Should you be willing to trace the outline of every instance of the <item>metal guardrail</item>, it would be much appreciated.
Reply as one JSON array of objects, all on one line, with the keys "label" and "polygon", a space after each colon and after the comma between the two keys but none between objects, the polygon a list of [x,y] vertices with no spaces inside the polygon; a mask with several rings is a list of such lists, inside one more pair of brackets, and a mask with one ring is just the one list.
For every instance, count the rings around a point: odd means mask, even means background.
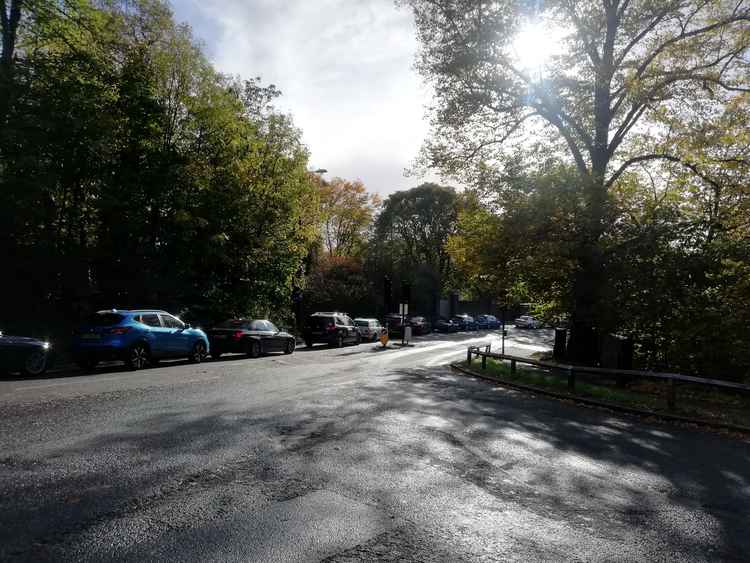
[{"label": "metal guardrail", "polygon": [[481,369],[486,369],[487,357],[504,361],[510,361],[510,369],[512,374],[516,373],[518,363],[526,364],[550,370],[550,373],[557,375],[561,371],[567,378],[569,391],[575,391],[576,374],[593,374],[613,376],[617,378],[625,377],[636,378],[648,378],[668,381],[668,389],[667,400],[669,409],[674,411],[676,402],[676,388],[678,382],[696,384],[719,389],[750,394],[750,385],[672,373],[590,367],[537,360],[520,356],[492,353],[488,344],[484,351],[480,349],[483,345],[468,346],[467,355],[467,363],[471,365],[473,356],[481,357]]}]

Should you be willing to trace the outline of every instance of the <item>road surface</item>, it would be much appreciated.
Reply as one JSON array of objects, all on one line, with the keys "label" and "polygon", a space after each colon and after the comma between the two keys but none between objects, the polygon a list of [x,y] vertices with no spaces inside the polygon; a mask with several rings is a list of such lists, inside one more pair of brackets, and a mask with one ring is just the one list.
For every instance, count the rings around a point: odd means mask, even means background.
[{"label": "road surface", "polygon": [[[30,380],[0,379],[0,560],[19,561],[486,561],[684,561],[747,560],[750,553],[750,445],[708,432],[684,430],[508,390],[451,372],[444,364],[465,357],[466,344],[498,339],[492,335],[474,333],[421,338],[415,347],[385,350],[369,344],[332,350],[322,347],[254,360],[235,355],[198,365],[179,362],[135,373],[114,368],[85,375]],[[550,346],[551,335],[545,331],[510,331],[508,353],[527,354]]]}]

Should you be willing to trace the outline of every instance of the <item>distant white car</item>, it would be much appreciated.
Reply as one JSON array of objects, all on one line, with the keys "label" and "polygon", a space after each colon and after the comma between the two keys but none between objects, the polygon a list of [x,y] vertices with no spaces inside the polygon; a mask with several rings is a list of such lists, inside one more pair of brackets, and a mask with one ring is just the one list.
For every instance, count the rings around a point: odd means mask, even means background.
[{"label": "distant white car", "polygon": [[515,328],[532,329],[537,329],[542,327],[542,322],[529,315],[524,315],[517,318],[514,322]]},{"label": "distant white car", "polygon": [[353,320],[356,327],[363,340],[371,340],[375,341],[382,333],[384,329],[378,320],[373,318],[357,318]]}]

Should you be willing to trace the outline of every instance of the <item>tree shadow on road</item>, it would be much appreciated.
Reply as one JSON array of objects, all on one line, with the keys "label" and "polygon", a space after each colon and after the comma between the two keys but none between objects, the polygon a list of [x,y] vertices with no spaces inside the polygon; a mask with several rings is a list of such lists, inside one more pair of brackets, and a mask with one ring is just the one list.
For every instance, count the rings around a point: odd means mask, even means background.
[{"label": "tree shadow on road", "polygon": [[[421,534],[417,545],[461,559],[473,548],[470,540],[486,528],[499,532],[510,551],[515,546],[536,559],[552,554],[585,557],[587,544],[622,545],[622,557],[671,554],[680,559],[731,558],[750,552],[746,518],[750,504],[750,455],[746,443],[705,432],[694,432],[528,395],[458,376],[443,369],[407,369],[352,382],[346,387],[315,387],[306,395],[248,407],[239,397],[192,405],[175,402],[169,411],[132,416],[118,424],[70,438],[57,447],[46,445],[44,457],[35,458],[17,450],[0,456],[0,559],[29,555],[34,544],[36,558],[53,558],[90,535],[98,537],[134,514],[193,497],[198,492],[242,481],[270,504],[326,487],[378,505],[388,514],[403,511],[405,498],[422,498],[449,513],[422,521],[418,511],[411,515],[410,534]],[[487,519],[462,529],[463,506]],[[504,510],[524,515],[515,526],[504,527]]]}]

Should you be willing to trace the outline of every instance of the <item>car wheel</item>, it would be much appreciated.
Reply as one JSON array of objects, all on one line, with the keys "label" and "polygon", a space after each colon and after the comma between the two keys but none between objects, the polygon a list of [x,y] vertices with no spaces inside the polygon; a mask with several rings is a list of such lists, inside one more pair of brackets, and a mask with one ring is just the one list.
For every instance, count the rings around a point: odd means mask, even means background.
[{"label": "car wheel", "polygon": [[360,345],[362,341],[361,335],[357,333],[355,341],[355,345]]},{"label": "car wheel", "polygon": [[44,351],[36,350],[27,357],[22,370],[22,374],[30,376],[38,376],[43,374],[47,368],[47,355]]},{"label": "car wheel", "polygon": [[344,343],[343,335],[339,334],[336,341],[336,347],[339,348],[343,347]]},{"label": "car wheel", "polygon": [[190,361],[194,363],[200,363],[206,359],[207,353],[207,349],[206,344],[202,340],[198,340],[193,346],[191,353],[189,357]]},{"label": "car wheel", "polygon": [[284,353],[288,355],[293,353],[295,349],[295,341],[289,339],[286,344],[285,346]]},{"label": "car wheel", "polygon": [[139,370],[145,368],[149,361],[149,355],[148,348],[142,343],[137,343],[131,347],[129,351],[125,362],[127,367],[132,370]]},{"label": "car wheel", "polygon": [[253,358],[258,358],[261,354],[261,350],[260,343],[254,340],[250,340],[248,344],[247,349],[247,355]]},{"label": "car wheel", "polygon": [[217,360],[221,357],[222,353],[223,352],[217,351],[213,351],[212,349],[211,355],[212,359]]}]

